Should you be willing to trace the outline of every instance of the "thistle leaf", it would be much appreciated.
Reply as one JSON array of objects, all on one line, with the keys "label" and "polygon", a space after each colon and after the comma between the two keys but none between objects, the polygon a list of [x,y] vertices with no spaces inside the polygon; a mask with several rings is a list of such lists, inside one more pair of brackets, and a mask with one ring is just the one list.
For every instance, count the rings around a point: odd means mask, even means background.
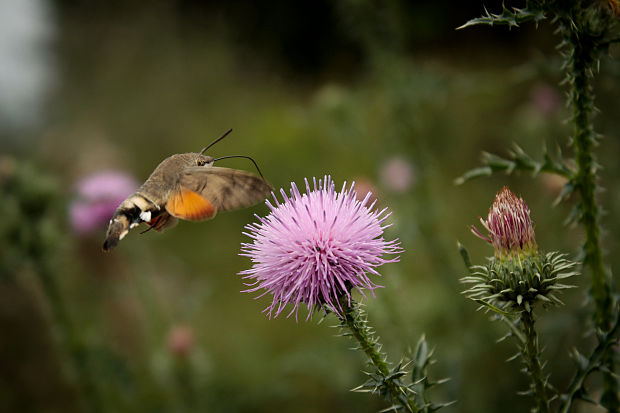
[{"label": "thistle leaf", "polygon": [[581,371],[585,371],[588,367],[589,363],[589,360],[575,348],[570,355],[575,361]]},{"label": "thistle leaf", "polygon": [[465,265],[470,272],[471,274],[472,270],[472,264],[467,249],[459,242],[457,242],[457,247]]},{"label": "thistle leaf", "polygon": [[480,304],[494,312],[498,314],[503,316],[507,316],[511,314],[510,313],[500,309],[497,307],[481,299],[476,299],[472,300]]},{"label": "thistle leaf", "polygon": [[[508,159],[498,155],[486,152],[482,152],[482,162],[484,166],[476,168],[466,172],[454,181],[456,185],[460,185],[472,179],[482,176],[489,176],[498,172],[504,172],[509,175],[517,171],[528,172],[535,176],[542,172],[551,173],[562,176],[568,179],[572,179],[573,173],[564,163],[561,159],[557,160],[552,159],[545,148],[542,162],[536,161],[519,146],[514,143],[512,148],[508,153]],[[575,188],[567,187],[565,191],[573,191]],[[564,194],[559,196],[568,196],[570,192]]]},{"label": "thistle leaf", "polygon": [[461,185],[468,181],[481,176],[492,176],[493,172],[492,168],[488,166],[476,168],[470,170],[466,172],[461,176],[455,179],[454,182],[455,185]]},{"label": "thistle leaf", "polygon": [[476,25],[488,25],[492,26],[499,25],[506,25],[510,28],[517,27],[521,24],[528,21],[534,21],[536,24],[545,18],[543,11],[535,8],[529,9],[527,7],[522,9],[514,8],[510,9],[505,6],[502,6],[502,14],[496,14],[490,13],[485,9],[485,14],[481,17],[472,19],[463,25],[457,28],[457,30]]}]

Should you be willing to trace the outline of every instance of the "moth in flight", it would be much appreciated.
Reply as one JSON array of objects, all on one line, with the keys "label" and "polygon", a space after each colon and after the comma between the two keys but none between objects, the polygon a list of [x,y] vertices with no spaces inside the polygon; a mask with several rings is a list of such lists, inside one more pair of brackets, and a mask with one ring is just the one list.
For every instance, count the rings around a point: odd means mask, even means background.
[{"label": "moth in flight", "polygon": [[[271,185],[265,180],[253,159],[247,156],[236,155],[217,158],[205,155],[205,151],[228,135],[232,129],[198,153],[185,153],[172,155],[161,162],[139,189],[120,204],[110,221],[103,246],[103,251],[108,251],[117,245],[130,230],[142,223],[146,223],[150,229],[161,231],[176,224],[177,220],[201,221],[211,219],[219,212],[249,207],[263,201],[272,190]],[[214,166],[214,162],[224,158],[240,157],[250,159],[255,165],[260,176],[241,170]]]}]

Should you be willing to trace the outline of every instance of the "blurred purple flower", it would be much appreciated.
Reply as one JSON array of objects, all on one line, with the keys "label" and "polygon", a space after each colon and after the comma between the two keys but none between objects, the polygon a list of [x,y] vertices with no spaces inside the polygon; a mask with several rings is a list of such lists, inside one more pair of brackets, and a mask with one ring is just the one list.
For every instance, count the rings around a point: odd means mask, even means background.
[{"label": "blurred purple flower", "polygon": [[192,349],[194,345],[194,334],[193,330],[190,326],[182,325],[176,325],[170,330],[167,337],[167,345],[169,350],[173,355],[181,357],[186,357]]},{"label": "blurred purple flower", "polygon": [[366,273],[380,275],[375,269],[385,263],[399,261],[399,256],[385,260],[382,255],[402,253],[399,240],[385,241],[383,237],[384,223],[389,215],[387,208],[380,211],[373,210],[374,203],[368,205],[370,193],[361,201],[357,199],[353,183],[347,190],[345,182],[340,192],[336,191],[331,177],[327,176],[322,180],[313,179],[314,188],[305,180],[307,193],[302,195],[294,183],[291,184],[290,197],[281,189],[284,202],[280,203],[274,194],[275,207],[268,199],[266,203],[271,210],[267,218],[257,217],[260,222],[247,225],[245,234],[253,239],[253,243],[243,243],[240,255],[251,257],[253,264],[252,268],[241,272],[245,279],[253,279],[245,293],[265,290],[259,297],[268,294],[273,295],[273,301],[265,310],[270,318],[278,316],[289,302],[294,305],[287,317],[295,313],[296,320],[300,304],[305,303],[309,310],[307,320],[315,309],[324,305],[341,316],[343,311],[338,298],[344,295],[350,300],[350,292],[352,288],[373,290],[380,287],[372,282]]},{"label": "blurred purple flower", "polygon": [[553,116],[558,109],[560,104],[560,96],[555,88],[545,83],[538,83],[530,90],[530,99],[532,107],[538,112],[544,116]]},{"label": "blurred purple flower", "polygon": [[112,171],[103,171],[85,177],[77,183],[77,199],[72,202],[69,208],[69,216],[71,225],[74,231],[80,235],[84,235],[105,225],[109,220],[118,206],[125,198],[136,190],[138,185],[134,178],[122,172]]},{"label": "blurred purple flower", "polygon": [[369,180],[365,178],[359,178],[355,180],[356,194],[356,198],[360,201],[364,200],[368,193],[370,193],[370,196],[368,200],[369,203],[375,203],[378,199],[377,197],[378,191],[374,184]]},{"label": "blurred purple flower", "polygon": [[413,166],[411,163],[402,157],[396,156],[386,161],[382,166],[380,172],[380,177],[383,185],[394,193],[404,193],[408,191],[415,182],[415,174]]}]

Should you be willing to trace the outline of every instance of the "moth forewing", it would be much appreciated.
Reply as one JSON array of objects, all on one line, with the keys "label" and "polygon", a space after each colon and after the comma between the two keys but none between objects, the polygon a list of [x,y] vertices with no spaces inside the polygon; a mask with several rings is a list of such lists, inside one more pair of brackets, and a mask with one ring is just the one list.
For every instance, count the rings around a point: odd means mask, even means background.
[{"label": "moth forewing", "polygon": [[252,206],[265,199],[273,189],[269,183],[262,178],[252,173],[242,170],[214,166],[205,168],[195,167],[187,168],[180,182],[181,187],[188,188],[200,194],[207,199],[220,211],[227,211]]}]

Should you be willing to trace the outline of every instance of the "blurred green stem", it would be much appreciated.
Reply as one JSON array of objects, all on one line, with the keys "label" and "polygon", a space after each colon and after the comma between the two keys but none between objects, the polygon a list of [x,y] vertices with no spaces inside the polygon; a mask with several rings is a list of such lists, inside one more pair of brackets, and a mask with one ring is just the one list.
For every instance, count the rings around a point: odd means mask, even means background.
[{"label": "blurred green stem", "polygon": [[177,387],[177,390],[182,399],[181,404],[182,411],[191,412],[196,412],[196,391],[193,378],[192,366],[186,355],[182,355],[174,358],[173,362],[174,364],[174,370],[173,372]]},{"label": "blurred green stem", "polygon": [[380,351],[381,345],[371,329],[368,325],[364,314],[357,303],[351,298],[349,303],[346,295],[340,296],[340,304],[344,311],[341,321],[350,331],[352,336],[358,341],[361,350],[363,350],[381,377],[389,393],[388,401],[395,405],[399,405],[409,412],[415,413],[419,412],[414,402],[407,397],[407,391],[394,380],[398,378],[391,374],[386,361],[386,356]]},{"label": "blurred green stem", "polygon": [[[574,135],[573,139],[577,168],[574,180],[581,197],[581,218],[585,231],[586,239],[584,247],[585,256],[584,264],[589,267],[591,275],[591,293],[595,301],[594,324],[601,330],[607,332],[611,326],[613,304],[609,281],[604,267],[600,242],[600,229],[598,221],[599,209],[595,199],[596,185],[596,167],[593,154],[593,147],[597,143],[592,123],[592,113],[594,109],[594,101],[592,79],[597,70],[596,41],[586,33],[582,33],[573,22],[564,22],[564,29],[566,40],[570,48],[569,55],[570,64],[568,68],[572,87],[570,96],[573,110]],[[618,412],[620,408],[620,400],[618,396],[618,383],[612,354],[609,352],[603,356],[607,369],[603,372],[604,392],[601,401],[610,411]]]},{"label": "blurred green stem", "polygon": [[599,339],[599,343],[592,352],[586,363],[583,363],[585,367],[579,370],[572,379],[567,392],[563,397],[563,401],[559,411],[561,413],[569,413],[573,405],[573,401],[581,394],[585,393],[584,388],[586,380],[591,373],[600,368],[601,364],[605,364],[605,358],[609,353],[611,348],[617,345],[620,326],[620,318],[618,318],[610,331]]},{"label": "blurred green stem", "polygon": [[87,411],[94,413],[98,413],[102,411],[102,406],[99,399],[95,383],[90,373],[88,354],[85,347],[78,337],[63,304],[60,291],[56,282],[55,274],[47,268],[45,264],[39,266],[37,273],[46,296],[52,313],[53,321],[58,329],[59,337],[64,348],[67,352],[75,375],[75,380],[87,406]]},{"label": "blurred green stem", "polygon": [[535,329],[535,322],[532,311],[524,310],[521,314],[521,318],[522,326],[525,338],[523,345],[522,355],[526,364],[528,373],[532,381],[531,386],[537,405],[536,412],[541,413],[550,413],[549,400],[546,391],[546,381],[543,375],[537,336]]}]

